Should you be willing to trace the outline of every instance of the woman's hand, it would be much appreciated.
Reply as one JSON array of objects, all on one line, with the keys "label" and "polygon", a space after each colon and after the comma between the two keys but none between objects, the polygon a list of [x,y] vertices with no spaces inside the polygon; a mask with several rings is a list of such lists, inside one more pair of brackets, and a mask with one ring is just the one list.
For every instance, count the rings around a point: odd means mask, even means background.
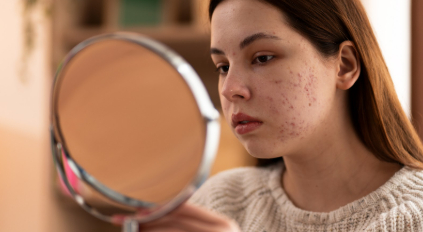
[{"label": "woman's hand", "polygon": [[140,225],[140,232],[240,232],[239,227],[236,222],[229,219],[223,216],[199,207],[188,203],[185,203],[179,207],[172,212],[162,218],[159,219],[152,222]]}]

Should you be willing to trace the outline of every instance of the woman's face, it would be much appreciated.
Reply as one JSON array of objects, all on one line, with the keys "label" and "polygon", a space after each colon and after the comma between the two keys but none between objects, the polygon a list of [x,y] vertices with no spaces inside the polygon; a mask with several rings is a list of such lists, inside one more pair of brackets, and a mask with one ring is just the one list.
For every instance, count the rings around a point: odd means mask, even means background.
[{"label": "woman's face", "polygon": [[260,158],[274,158],[298,152],[330,133],[331,127],[330,117],[334,112],[333,103],[335,99],[337,68],[333,58],[323,58],[308,40],[288,26],[281,11],[274,7],[256,0],[227,0],[218,5],[213,14],[211,25],[211,56],[219,72],[219,91],[223,112],[226,120],[231,126],[234,133],[251,155]]}]

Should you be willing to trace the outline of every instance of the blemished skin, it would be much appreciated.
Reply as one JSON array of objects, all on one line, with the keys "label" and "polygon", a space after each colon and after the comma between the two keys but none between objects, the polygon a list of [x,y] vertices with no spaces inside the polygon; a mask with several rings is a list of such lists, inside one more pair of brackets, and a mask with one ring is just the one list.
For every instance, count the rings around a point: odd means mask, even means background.
[{"label": "blemished skin", "polygon": [[[219,90],[223,113],[227,122],[231,126],[234,133],[251,155],[260,158],[268,158],[283,157],[285,168],[281,178],[281,185],[290,199],[298,208],[316,212],[328,212],[339,208],[374,191],[400,169],[399,165],[380,161],[368,150],[358,137],[353,127],[348,110],[348,91],[359,77],[361,69],[360,62],[354,45],[350,40],[339,44],[339,52],[333,56],[325,57],[303,36],[289,26],[280,10],[270,5],[257,0],[225,0],[216,7],[211,22],[211,57],[219,73]],[[235,222],[210,211],[186,203],[167,216],[143,227],[142,231],[173,231],[172,228],[178,231],[240,231]]]},{"label": "blemished skin", "polygon": [[[236,1],[229,7],[218,7],[214,13],[212,23],[211,47],[223,52],[225,54],[212,54],[213,61],[220,71],[219,88],[221,102],[226,121],[231,124],[232,114],[243,113],[258,119],[262,123],[259,127],[250,133],[240,134],[232,127],[234,133],[251,155],[260,158],[271,158],[302,153],[306,153],[304,144],[314,146],[337,135],[329,134],[337,123],[332,120],[339,118],[338,102],[343,101],[342,92],[337,92],[336,79],[338,66],[334,58],[323,58],[308,40],[293,30],[285,23],[279,10],[263,4],[245,4],[240,1]],[[258,38],[241,49],[240,44],[244,39],[256,34],[265,34],[264,38]]]}]

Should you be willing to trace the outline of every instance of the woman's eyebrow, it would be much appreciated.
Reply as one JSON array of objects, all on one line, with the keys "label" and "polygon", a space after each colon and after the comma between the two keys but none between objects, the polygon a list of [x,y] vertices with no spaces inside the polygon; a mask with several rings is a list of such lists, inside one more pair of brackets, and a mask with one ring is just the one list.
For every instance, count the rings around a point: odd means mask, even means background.
[{"label": "woman's eyebrow", "polygon": [[[263,33],[256,33],[247,37],[243,40],[242,41],[239,46],[240,48],[241,50],[255,41],[261,39],[267,39],[282,40],[281,38],[276,36]],[[210,54],[213,55],[213,54],[220,55],[225,55],[225,53],[221,50],[217,48],[213,48],[213,46],[210,50]]]},{"label": "woman's eyebrow", "polygon": [[256,33],[254,34],[249,36],[244,39],[239,45],[240,49],[242,49],[249,45],[255,41],[261,39],[271,39],[280,40],[282,39],[276,36],[263,33]]},{"label": "woman's eyebrow", "polygon": [[225,55],[225,54],[222,50],[215,48],[211,48],[210,51],[211,56],[212,54],[221,55]]}]

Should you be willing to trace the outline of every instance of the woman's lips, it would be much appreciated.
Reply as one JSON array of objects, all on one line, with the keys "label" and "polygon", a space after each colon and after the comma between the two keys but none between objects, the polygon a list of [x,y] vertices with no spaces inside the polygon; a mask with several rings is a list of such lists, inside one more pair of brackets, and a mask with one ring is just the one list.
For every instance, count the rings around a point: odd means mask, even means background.
[{"label": "woman's lips", "polygon": [[258,119],[252,117],[248,115],[242,113],[238,113],[236,114],[232,114],[232,127],[235,129],[236,133],[241,134],[239,135],[245,134],[251,132],[255,130],[261,126],[263,122]]}]

